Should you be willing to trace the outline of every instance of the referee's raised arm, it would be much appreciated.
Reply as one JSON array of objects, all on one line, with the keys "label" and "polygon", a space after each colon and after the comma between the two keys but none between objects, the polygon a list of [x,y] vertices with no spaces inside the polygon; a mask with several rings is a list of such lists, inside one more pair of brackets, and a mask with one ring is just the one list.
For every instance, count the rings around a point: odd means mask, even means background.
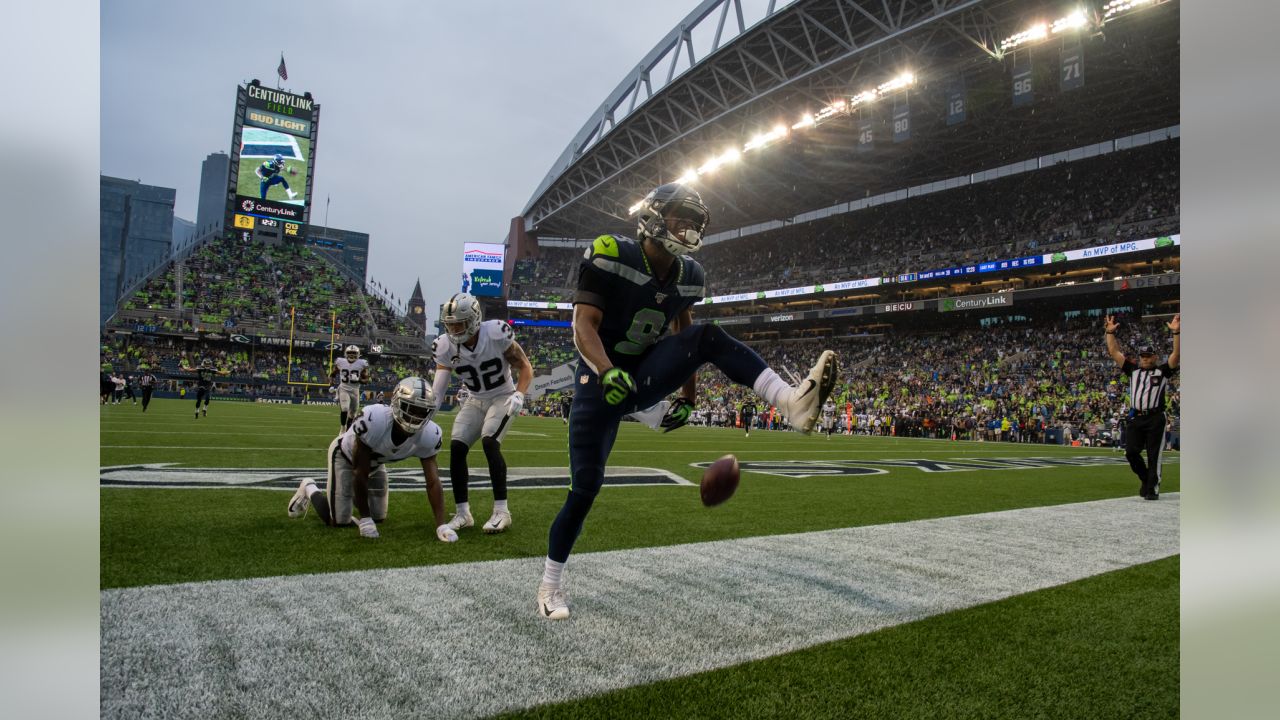
[{"label": "referee's raised arm", "polygon": [[1174,315],[1173,319],[1166,324],[1173,336],[1173,349],[1166,362],[1170,368],[1178,368],[1180,357],[1180,313]]},{"label": "referee's raised arm", "polygon": [[[1118,343],[1115,338],[1115,332],[1120,325],[1115,321],[1114,316],[1106,315],[1104,323],[1105,337],[1108,354],[1116,363],[1118,367],[1123,367],[1126,362],[1126,355],[1118,348]],[[1176,336],[1175,338],[1175,357],[1177,351]],[[1173,356],[1170,357],[1172,362]]]}]

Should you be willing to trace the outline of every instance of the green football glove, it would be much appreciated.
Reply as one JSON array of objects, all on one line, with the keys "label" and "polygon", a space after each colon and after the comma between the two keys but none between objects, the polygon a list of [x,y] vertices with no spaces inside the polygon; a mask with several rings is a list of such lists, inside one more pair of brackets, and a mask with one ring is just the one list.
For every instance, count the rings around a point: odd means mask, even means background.
[{"label": "green football glove", "polygon": [[614,367],[605,371],[600,377],[600,382],[604,390],[604,398],[607,403],[614,406],[622,404],[638,390],[634,380],[630,374],[620,368]]},{"label": "green football glove", "polygon": [[661,427],[665,433],[686,425],[689,421],[692,412],[694,408],[694,404],[685,398],[679,398],[671,404],[661,423]]}]

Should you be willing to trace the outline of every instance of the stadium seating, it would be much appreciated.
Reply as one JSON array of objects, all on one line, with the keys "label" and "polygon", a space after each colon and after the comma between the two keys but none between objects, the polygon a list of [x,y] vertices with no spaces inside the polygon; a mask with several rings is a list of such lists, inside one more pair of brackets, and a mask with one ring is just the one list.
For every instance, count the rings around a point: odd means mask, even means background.
[{"label": "stadium seating", "polygon": [[[1000,439],[1043,440],[1045,428],[1070,428],[1072,435],[1098,443],[1114,434],[1114,422],[1124,410],[1127,387],[1104,350],[1100,316],[1051,323],[1035,322],[975,329],[922,332],[903,331],[890,334],[836,339],[750,343],[773,368],[802,374],[823,347],[835,349],[842,359],[841,381],[832,396],[842,409],[863,420],[854,431],[905,436],[950,437],[953,432],[961,439],[998,439],[990,424],[1008,419],[1011,427]],[[718,370],[706,365],[699,374],[699,417],[707,421],[717,414],[731,424],[744,400],[760,402],[748,388],[733,385]],[[519,330],[520,341],[540,374],[575,354],[569,329],[538,328]],[[1132,350],[1141,340],[1164,337],[1163,322],[1127,319],[1121,345]],[[542,414],[558,415],[559,407],[552,397],[534,408]],[[1179,400],[1175,378],[1171,418],[1177,422]]]},{"label": "stadium seating", "polygon": [[[288,333],[292,321],[295,332],[329,334],[332,324],[340,336],[371,337],[378,333],[407,338],[421,338],[421,333],[378,298],[365,294],[359,285],[309,249],[298,245],[268,245],[227,237],[208,240],[183,261],[172,264],[122,303],[112,325],[150,324],[164,330],[221,329],[242,332]],[[179,313],[177,272],[181,272],[182,313]]]},{"label": "stadium seating", "polygon": [[[1179,228],[1179,141],[1173,140],[896,202],[707,245],[696,257],[707,268],[709,294],[725,294],[866,277],[884,277],[990,259],[1010,258],[1175,233]],[[536,260],[520,260],[512,298],[531,300],[569,299],[582,249],[545,247]]]}]

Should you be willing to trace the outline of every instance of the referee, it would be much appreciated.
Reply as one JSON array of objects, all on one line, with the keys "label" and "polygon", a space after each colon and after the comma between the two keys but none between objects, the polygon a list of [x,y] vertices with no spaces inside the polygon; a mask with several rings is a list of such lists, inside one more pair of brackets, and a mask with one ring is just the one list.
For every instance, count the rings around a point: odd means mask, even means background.
[{"label": "referee", "polygon": [[[1111,315],[1105,318],[1105,335],[1108,354],[1114,359],[1122,373],[1130,376],[1130,409],[1126,432],[1126,457],[1131,467],[1141,480],[1140,496],[1148,500],[1157,500],[1159,496],[1161,468],[1160,456],[1164,441],[1166,424],[1165,409],[1165,398],[1169,380],[1177,372],[1180,352],[1180,315],[1176,314],[1167,325],[1173,336],[1173,350],[1165,363],[1157,365],[1157,356],[1154,348],[1148,345],[1140,346],[1137,365],[1129,360],[1119,348],[1114,334],[1119,325]],[[1146,463],[1141,455],[1145,446]]]},{"label": "referee", "polygon": [[150,369],[144,371],[139,380],[142,392],[142,411],[145,413],[151,400],[157,378]]}]

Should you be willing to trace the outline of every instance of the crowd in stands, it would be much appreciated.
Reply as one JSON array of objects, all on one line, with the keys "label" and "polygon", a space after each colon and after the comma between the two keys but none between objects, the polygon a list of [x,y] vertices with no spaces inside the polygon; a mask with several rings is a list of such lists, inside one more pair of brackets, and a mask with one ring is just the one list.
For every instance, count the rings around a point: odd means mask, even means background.
[{"label": "crowd in stands", "polygon": [[[1100,317],[1067,318],[1052,324],[1031,323],[925,333],[909,332],[828,340],[751,343],[769,364],[785,376],[787,369],[802,377],[822,349],[833,349],[841,356],[841,380],[831,397],[839,409],[839,429],[850,433],[923,437],[1043,442],[1050,429],[1091,446],[1118,442],[1118,426],[1127,410],[1127,385],[1105,351]],[[750,389],[735,385],[711,365],[699,372],[698,424],[735,426],[743,402],[756,404],[759,426],[767,427],[771,415]],[[1127,322],[1121,345],[1132,350],[1145,339],[1168,351],[1169,343],[1162,321],[1143,322],[1135,319]],[[573,354],[569,330],[542,329],[537,347],[550,346],[558,339],[563,353]],[[559,416],[558,395],[552,394],[530,405],[530,413]],[[1170,416],[1176,427],[1179,407],[1178,380],[1174,377]]]},{"label": "crowd in stands", "polygon": [[[287,333],[292,325],[296,332],[329,333],[332,327],[340,335],[370,336],[377,331],[407,336],[421,336],[420,332],[380,299],[364,294],[359,284],[305,246],[294,244],[270,245],[229,236],[211,239],[179,263],[174,263],[120,305],[130,318],[149,318],[162,330],[219,329]],[[181,291],[182,318],[172,316],[179,306],[177,292]],[[177,274],[183,272],[180,291]]]},{"label": "crowd in stands", "polygon": [[539,247],[539,255],[535,258],[528,258],[517,260],[513,268],[510,297],[550,301],[569,300],[572,296],[565,290],[576,284],[576,270],[578,262],[582,257],[582,248],[568,247],[544,246]]},{"label": "crowd in stands", "polygon": [[[1055,166],[706,245],[696,256],[708,272],[708,294],[726,294],[867,277],[884,277],[1005,258],[1014,258],[1170,234],[1179,231],[1179,142],[1174,140]],[[563,279],[558,295],[570,298],[582,249],[544,247],[538,259],[517,262],[518,278]],[[530,283],[513,289],[513,297],[531,300],[549,299]]]},{"label": "crowd in stands", "polygon": [[[100,359],[102,370],[128,374],[151,370],[160,379],[159,390],[178,391],[195,380],[194,369],[205,359],[212,360],[215,371],[227,374],[219,377],[219,393],[267,397],[296,397],[324,395],[330,382],[330,350],[294,348],[291,360],[288,348],[266,347],[164,336],[111,334],[101,338]],[[399,379],[411,375],[424,375],[435,366],[426,357],[418,358],[396,355],[366,356],[370,363],[370,382],[363,388],[371,393],[390,390]],[[333,358],[341,354],[334,350]]]},{"label": "crowd in stands", "polygon": [[[841,357],[841,379],[833,394],[842,431],[861,434],[1041,442],[1051,429],[1091,446],[1118,442],[1118,426],[1126,411],[1127,385],[1104,349],[1100,317],[1089,317],[934,332],[904,332],[834,339],[751,343],[770,365],[784,375],[803,376],[822,348],[834,349]],[[219,393],[255,396],[322,397],[328,382],[329,351],[294,351],[292,369],[287,349],[136,335],[102,337],[102,369],[124,374],[150,369],[161,378],[160,389],[178,390],[195,377],[187,371],[208,357],[226,377],[219,380]],[[751,402],[758,408],[758,424],[767,428],[772,414],[749,389],[733,384],[711,365],[700,370],[697,423],[735,426],[742,403]],[[539,374],[576,357],[569,328],[526,328],[518,335]],[[428,376],[435,364],[429,358],[371,357],[372,382],[364,389],[373,392],[385,391],[407,375]],[[1168,340],[1161,321],[1126,320],[1120,345],[1131,350],[1146,340],[1168,352]],[[559,417],[559,392],[529,401],[529,413]],[[1178,379],[1174,377],[1170,417],[1176,428],[1179,408]],[[308,388],[286,382],[316,384]]]},{"label": "crowd in stands", "polygon": [[516,337],[536,371],[549,370],[564,363],[573,362],[577,355],[573,345],[571,328],[522,326],[516,328]]}]

